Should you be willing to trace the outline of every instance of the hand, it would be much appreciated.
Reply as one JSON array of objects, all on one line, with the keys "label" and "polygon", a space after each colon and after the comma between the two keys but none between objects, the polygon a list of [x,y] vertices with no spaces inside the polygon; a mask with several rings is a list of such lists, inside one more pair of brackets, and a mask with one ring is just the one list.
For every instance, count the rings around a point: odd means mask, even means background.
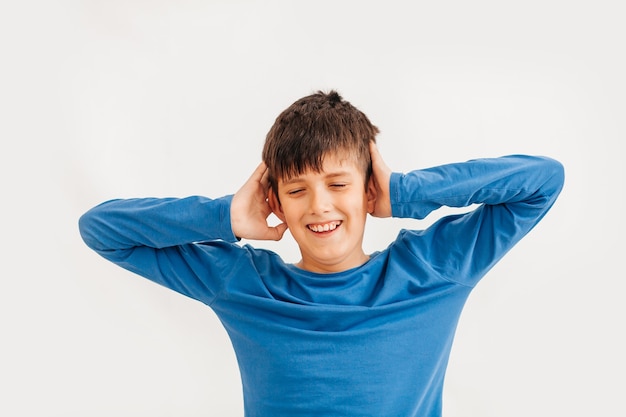
[{"label": "hand", "polygon": [[281,223],[276,226],[269,226],[267,219],[272,212],[267,200],[269,188],[267,166],[262,162],[255,170],[251,176],[233,197],[230,210],[231,214],[231,227],[234,234],[239,238],[257,240],[280,240],[287,229],[286,223]]},{"label": "hand", "polygon": [[391,217],[392,213],[391,207],[389,186],[391,174],[391,170],[385,163],[376,145],[373,141],[370,141],[370,150],[372,162],[372,177],[375,189],[376,189],[376,199],[374,209],[370,214],[375,217]]}]

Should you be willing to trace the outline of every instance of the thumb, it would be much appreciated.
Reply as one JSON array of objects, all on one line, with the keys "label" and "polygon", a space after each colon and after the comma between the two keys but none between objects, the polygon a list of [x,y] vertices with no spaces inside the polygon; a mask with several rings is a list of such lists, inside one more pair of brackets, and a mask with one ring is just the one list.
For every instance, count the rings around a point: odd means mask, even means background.
[{"label": "thumb", "polygon": [[277,241],[282,239],[283,236],[288,227],[286,223],[281,223],[273,227],[269,227],[268,230],[268,239]]}]

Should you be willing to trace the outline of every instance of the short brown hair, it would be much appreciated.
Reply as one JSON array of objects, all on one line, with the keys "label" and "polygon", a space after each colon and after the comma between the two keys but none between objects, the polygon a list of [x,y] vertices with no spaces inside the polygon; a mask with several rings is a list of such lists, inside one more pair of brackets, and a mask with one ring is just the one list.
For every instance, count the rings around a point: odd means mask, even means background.
[{"label": "short brown hair", "polygon": [[334,89],[326,93],[321,91],[297,100],[279,115],[267,135],[262,154],[262,158],[268,168],[270,185],[276,194],[278,180],[299,175],[308,170],[321,171],[324,157],[330,153],[344,152],[363,167],[366,184],[371,174],[371,156],[369,150],[369,141],[375,142],[379,129],[371,123],[365,114],[343,99]]}]

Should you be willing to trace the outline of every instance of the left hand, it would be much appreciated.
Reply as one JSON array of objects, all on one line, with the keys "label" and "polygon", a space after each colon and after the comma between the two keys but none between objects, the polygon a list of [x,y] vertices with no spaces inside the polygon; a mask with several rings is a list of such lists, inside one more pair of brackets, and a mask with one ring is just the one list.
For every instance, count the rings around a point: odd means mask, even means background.
[{"label": "left hand", "polygon": [[375,143],[371,140],[370,145],[370,150],[373,170],[372,177],[377,194],[374,209],[371,215],[375,217],[391,217],[392,214],[390,198],[390,189],[389,184],[392,171],[385,163]]}]

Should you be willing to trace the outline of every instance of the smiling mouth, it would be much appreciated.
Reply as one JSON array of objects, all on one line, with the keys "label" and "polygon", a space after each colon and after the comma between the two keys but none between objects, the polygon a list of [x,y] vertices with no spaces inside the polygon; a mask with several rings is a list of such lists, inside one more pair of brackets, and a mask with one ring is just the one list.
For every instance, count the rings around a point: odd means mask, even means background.
[{"label": "smiling mouth", "polygon": [[310,230],[316,233],[320,233],[329,232],[334,230],[341,225],[342,221],[332,221],[332,222],[316,224],[311,224],[307,226],[309,230]]}]

